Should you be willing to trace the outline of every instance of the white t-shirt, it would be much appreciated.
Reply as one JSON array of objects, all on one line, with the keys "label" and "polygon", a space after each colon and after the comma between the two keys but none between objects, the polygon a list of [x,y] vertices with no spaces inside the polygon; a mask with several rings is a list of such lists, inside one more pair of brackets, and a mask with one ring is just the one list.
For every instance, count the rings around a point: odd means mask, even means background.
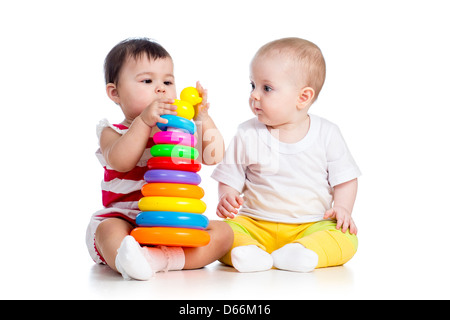
[{"label": "white t-shirt", "polygon": [[290,144],[281,142],[270,133],[264,124],[253,118],[239,125],[237,132],[227,149],[224,159],[213,172],[212,178],[233,188],[244,195],[244,203],[240,210],[239,214],[262,220],[286,223],[302,223],[322,221],[325,211],[331,208],[333,199],[333,187],[358,177],[361,173],[349,151],[338,127],[327,120],[314,115],[310,115],[310,127],[306,136],[299,142]]}]

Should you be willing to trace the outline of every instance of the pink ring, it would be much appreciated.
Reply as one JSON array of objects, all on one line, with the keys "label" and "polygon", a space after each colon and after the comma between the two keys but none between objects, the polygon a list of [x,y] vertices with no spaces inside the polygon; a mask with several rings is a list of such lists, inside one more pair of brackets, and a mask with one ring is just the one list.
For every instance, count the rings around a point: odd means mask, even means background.
[{"label": "pink ring", "polygon": [[153,139],[156,145],[157,144],[179,144],[192,147],[196,146],[197,140],[194,135],[188,134],[190,133],[171,131],[161,131],[154,134]]}]

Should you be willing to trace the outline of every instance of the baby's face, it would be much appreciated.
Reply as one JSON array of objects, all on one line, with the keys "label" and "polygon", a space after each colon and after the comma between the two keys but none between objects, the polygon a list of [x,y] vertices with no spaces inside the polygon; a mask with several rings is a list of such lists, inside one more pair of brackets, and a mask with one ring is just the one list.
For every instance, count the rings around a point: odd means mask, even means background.
[{"label": "baby's face", "polygon": [[156,100],[163,99],[176,99],[176,94],[175,81],[173,73],[173,63],[171,58],[158,59],[156,60],[150,59],[145,55],[137,59],[129,57],[123,66],[120,72],[117,88],[120,99],[120,105],[127,119],[134,119],[148,106]]},{"label": "baby's face", "polygon": [[299,83],[299,78],[296,74],[296,69],[291,60],[283,56],[270,54],[255,57],[251,64],[250,71],[250,77],[252,89],[249,100],[249,104],[252,111],[258,118],[259,121],[269,126],[278,126],[290,122],[294,118],[297,111],[296,107],[301,86]]}]

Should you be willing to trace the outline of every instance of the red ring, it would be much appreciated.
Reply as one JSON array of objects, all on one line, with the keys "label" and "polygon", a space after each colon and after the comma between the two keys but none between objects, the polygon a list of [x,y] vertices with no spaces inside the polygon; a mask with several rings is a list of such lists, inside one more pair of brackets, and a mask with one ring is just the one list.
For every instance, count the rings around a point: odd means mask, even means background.
[{"label": "red ring", "polygon": [[176,170],[185,171],[196,172],[200,171],[201,167],[201,163],[194,159],[183,158],[177,157],[151,157],[147,163],[148,169],[157,169]]}]

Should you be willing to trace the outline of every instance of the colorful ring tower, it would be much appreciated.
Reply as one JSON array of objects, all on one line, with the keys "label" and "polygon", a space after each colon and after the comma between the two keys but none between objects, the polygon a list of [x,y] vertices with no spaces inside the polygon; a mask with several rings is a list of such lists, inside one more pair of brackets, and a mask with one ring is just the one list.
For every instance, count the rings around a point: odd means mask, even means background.
[{"label": "colorful ring tower", "polygon": [[169,120],[167,124],[157,123],[158,128],[162,131],[156,133],[153,137],[155,144],[150,151],[153,157],[149,159],[147,165],[149,170],[145,173],[144,178],[147,183],[141,189],[143,196],[138,204],[141,211],[136,218],[137,227],[130,233],[141,245],[157,245],[191,247],[206,246],[210,240],[209,233],[204,230],[209,224],[208,218],[202,214],[206,211],[206,205],[201,199],[204,195],[204,190],[199,186],[201,179],[197,172],[201,170],[201,164],[196,159],[199,154],[195,147],[197,141],[194,135],[196,128],[195,124],[192,120],[195,112],[193,107],[202,101],[197,90],[192,87],[187,87],[180,93],[180,100],[175,100],[177,116],[163,114],[162,118]]}]

